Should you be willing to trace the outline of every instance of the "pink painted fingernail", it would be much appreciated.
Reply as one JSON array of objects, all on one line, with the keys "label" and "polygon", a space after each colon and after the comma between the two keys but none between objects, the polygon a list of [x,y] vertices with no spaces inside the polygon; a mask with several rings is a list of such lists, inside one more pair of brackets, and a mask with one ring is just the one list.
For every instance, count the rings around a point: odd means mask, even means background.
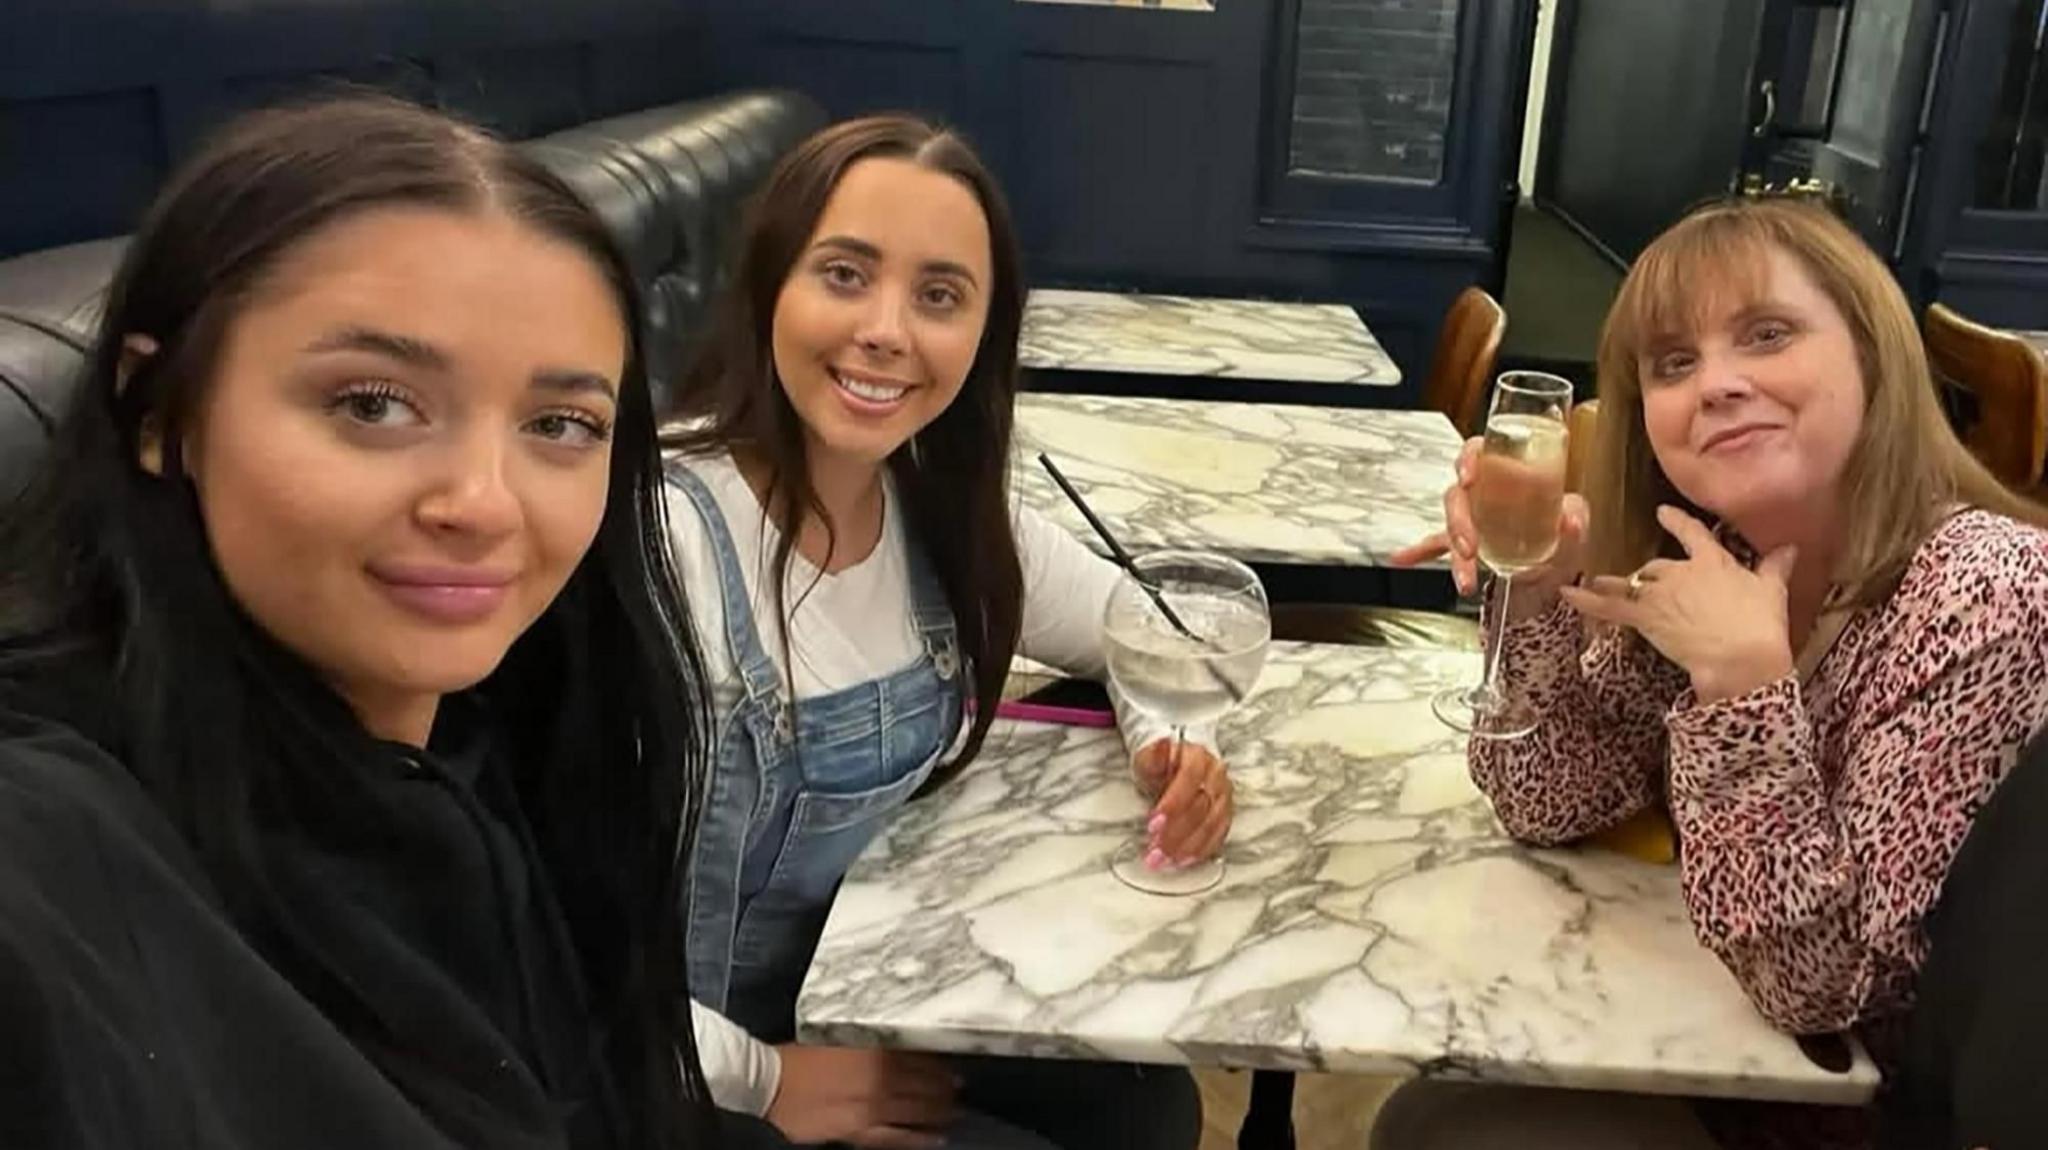
[{"label": "pink painted fingernail", "polygon": [[1162,869],[1166,861],[1166,857],[1163,851],[1155,847],[1149,850],[1145,857],[1145,865],[1148,870],[1157,871]]},{"label": "pink painted fingernail", "polygon": [[1167,818],[1164,812],[1153,814],[1147,824],[1147,833],[1151,836],[1158,836],[1167,824]]}]

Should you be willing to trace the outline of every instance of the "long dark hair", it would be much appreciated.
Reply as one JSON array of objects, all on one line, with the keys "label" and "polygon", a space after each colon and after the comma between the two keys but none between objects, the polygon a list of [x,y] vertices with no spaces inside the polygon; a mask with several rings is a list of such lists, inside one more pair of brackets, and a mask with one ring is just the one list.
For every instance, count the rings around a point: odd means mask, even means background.
[{"label": "long dark hair", "polygon": [[827,128],[802,143],[780,162],[749,207],[734,277],[708,341],[683,378],[678,415],[692,422],[664,437],[664,445],[692,454],[742,446],[768,464],[770,474],[766,505],[781,536],[774,557],[776,610],[787,619],[787,576],[799,529],[807,513],[824,523],[829,547],[836,530],[811,483],[801,420],[778,381],[771,353],[776,300],[845,171],[870,157],[904,159],[955,178],[973,192],[988,222],[993,280],[988,317],[970,373],[952,405],[887,460],[913,542],[928,555],[953,613],[976,711],[966,739],[945,772],[956,770],[976,754],[993,719],[1021,627],[1023,580],[1011,522],[1007,486],[1023,297],[1020,259],[1008,207],[992,175],[960,136],[915,117],[889,115],[852,120]]},{"label": "long dark hair", "polygon": [[[709,1144],[712,1116],[689,1025],[678,874],[707,756],[701,674],[669,567],[654,419],[638,341],[639,296],[625,262],[597,219],[560,180],[515,149],[449,117],[387,98],[358,94],[244,116],[227,127],[169,180],[129,245],[79,389],[38,478],[0,517],[0,700],[68,722],[127,765],[181,830],[245,936],[449,1135],[469,1145],[527,1145],[512,1117],[493,1113],[477,1083],[489,1069],[421,1065],[321,948],[313,931],[267,876],[267,843],[280,833],[365,847],[379,823],[367,765],[390,759],[313,670],[242,614],[214,565],[179,446],[201,407],[229,324],[292,247],[351,213],[396,204],[503,213],[586,254],[611,283],[630,341],[611,457],[610,492],[595,543],[556,600],[475,693],[510,759],[510,773],[568,920],[617,1091],[611,1102],[629,1145],[652,1149]],[[123,380],[123,340],[130,333],[155,339],[160,349]],[[162,450],[155,474],[138,464],[146,440]]]}]

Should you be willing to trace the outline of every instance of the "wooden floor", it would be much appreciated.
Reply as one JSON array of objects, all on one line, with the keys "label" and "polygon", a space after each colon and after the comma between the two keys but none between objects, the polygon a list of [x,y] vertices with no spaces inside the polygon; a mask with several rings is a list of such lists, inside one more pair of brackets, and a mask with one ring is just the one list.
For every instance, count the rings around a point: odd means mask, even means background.
[{"label": "wooden floor", "polygon": [[[1385,1096],[1399,1083],[1395,1079],[1305,1074],[1298,1076],[1294,1109],[1298,1150],[1367,1150],[1372,1120]],[[1251,1076],[1247,1073],[1213,1070],[1195,1071],[1204,1106],[1204,1130],[1200,1150],[1235,1150],[1237,1134],[1249,1095]]]}]

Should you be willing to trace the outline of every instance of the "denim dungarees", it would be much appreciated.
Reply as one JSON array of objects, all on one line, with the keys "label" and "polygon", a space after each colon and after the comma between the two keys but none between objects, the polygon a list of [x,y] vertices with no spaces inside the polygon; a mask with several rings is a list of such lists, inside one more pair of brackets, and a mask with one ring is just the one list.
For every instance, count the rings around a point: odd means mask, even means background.
[{"label": "denim dungarees", "polygon": [[717,689],[715,759],[710,791],[697,832],[685,903],[691,995],[771,1043],[793,1038],[795,1001],[840,879],[890,814],[909,799],[955,739],[962,719],[960,664],[952,612],[919,547],[908,546],[911,608],[924,651],[914,663],[887,676],[789,706],[785,681],[761,642],[734,542],[714,497],[702,480],[677,460],[667,467],[668,481],[693,503],[716,554],[725,634],[700,638],[707,645],[723,640],[738,675]]}]

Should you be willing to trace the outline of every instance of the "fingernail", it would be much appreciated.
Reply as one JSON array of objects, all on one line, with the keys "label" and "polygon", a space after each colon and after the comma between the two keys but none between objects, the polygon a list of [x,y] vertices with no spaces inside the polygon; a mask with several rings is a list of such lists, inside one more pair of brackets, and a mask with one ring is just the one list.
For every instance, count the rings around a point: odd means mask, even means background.
[{"label": "fingernail", "polygon": [[1167,824],[1167,816],[1163,812],[1153,814],[1147,824],[1147,831],[1149,836],[1158,836]]},{"label": "fingernail", "polygon": [[1155,847],[1150,849],[1145,857],[1145,865],[1148,870],[1155,871],[1161,870],[1167,861],[1166,856],[1163,851]]}]

